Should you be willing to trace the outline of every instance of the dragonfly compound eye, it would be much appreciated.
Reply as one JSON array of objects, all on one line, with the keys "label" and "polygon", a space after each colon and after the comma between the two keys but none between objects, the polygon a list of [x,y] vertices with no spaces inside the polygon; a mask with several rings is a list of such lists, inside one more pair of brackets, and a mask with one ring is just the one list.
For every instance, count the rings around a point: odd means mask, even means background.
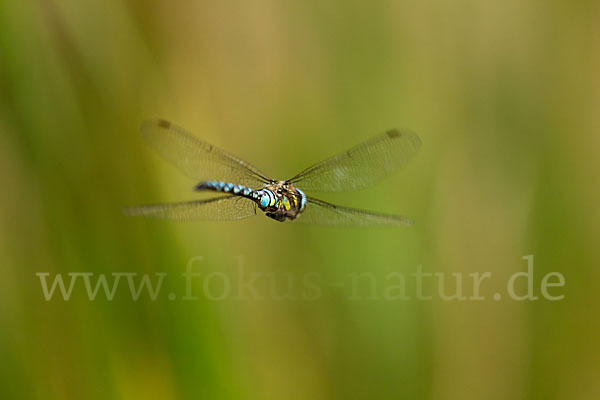
[{"label": "dragonfly compound eye", "polygon": [[260,203],[261,207],[266,208],[270,203],[270,197],[265,193],[263,193],[260,199]]}]

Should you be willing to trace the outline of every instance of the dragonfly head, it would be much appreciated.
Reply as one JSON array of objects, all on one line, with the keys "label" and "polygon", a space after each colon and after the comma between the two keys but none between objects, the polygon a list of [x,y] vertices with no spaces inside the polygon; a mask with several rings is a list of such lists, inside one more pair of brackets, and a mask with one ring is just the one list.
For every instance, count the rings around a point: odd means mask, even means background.
[{"label": "dragonfly head", "polygon": [[280,221],[287,219],[295,219],[297,215],[303,211],[306,204],[306,197],[303,192],[297,189],[287,181],[273,181],[259,191],[256,200],[260,208],[270,217]]}]

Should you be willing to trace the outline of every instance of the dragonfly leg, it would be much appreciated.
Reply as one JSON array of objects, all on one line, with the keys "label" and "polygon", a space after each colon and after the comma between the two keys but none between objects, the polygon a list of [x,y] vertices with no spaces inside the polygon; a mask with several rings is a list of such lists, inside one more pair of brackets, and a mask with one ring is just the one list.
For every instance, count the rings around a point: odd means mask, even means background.
[{"label": "dragonfly leg", "polygon": [[280,222],[284,222],[286,217],[285,214],[269,213],[267,211],[266,216],[267,216],[275,220]]}]

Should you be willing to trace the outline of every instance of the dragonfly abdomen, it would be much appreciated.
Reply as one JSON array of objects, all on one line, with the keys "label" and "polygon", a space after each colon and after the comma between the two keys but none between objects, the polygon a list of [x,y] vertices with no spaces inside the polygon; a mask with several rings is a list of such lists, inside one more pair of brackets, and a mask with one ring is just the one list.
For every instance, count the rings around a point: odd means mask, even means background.
[{"label": "dragonfly abdomen", "polygon": [[195,190],[211,190],[219,192],[228,193],[250,198],[254,199],[257,198],[257,191],[242,185],[238,185],[230,183],[218,181],[208,181],[198,184],[195,188]]}]

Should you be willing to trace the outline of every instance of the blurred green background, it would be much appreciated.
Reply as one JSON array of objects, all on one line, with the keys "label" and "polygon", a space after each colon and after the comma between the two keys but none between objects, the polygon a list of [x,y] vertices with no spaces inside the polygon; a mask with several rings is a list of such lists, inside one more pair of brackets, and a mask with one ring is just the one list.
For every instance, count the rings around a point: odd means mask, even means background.
[{"label": "blurred green background", "polygon": [[[300,1],[18,1],[2,0],[0,10],[0,399],[595,399],[600,398],[600,285],[598,241],[600,222],[600,116],[600,5],[593,1]],[[123,217],[120,209],[134,204],[195,199],[192,182],[154,154],[138,133],[142,120],[162,116],[247,160],[278,179],[288,177],[311,164],[392,127],[416,130],[424,141],[420,153],[406,168],[369,191],[319,196],[341,204],[406,215],[416,219],[416,227],[400,229],[331,229],[278,224],[262,216],[242,221],[180,223]],[[433,273],[491,272],[492,278],[483,285],[485,301],[391,301],[381,297],[388,275],[397,271],[409,278],[418,265]],[[131,300],[124,277],[112,302],[101,293],[90,302],[80,280],[68,301],[44,298],[37,272],[65,275],[75,272],[106,274],[126,272],[145,274],[167,273],[157,299]],[[263,279],[257,285],[264,298],[212,300],[202,295],[207,274],[224,273],[235,286],[240,273],[274,276],[278,290],[285,293],[287,276],[299,286],[307,273],[321,274],[321,292],[317,299],[276,299]],[[564,301],[494,301],[490,294],[505,291],[507,278],[527,267],[523,255],[534,254],[536,295],[543,275],[554,270],[565,276]],[[362,282],[360,299],[352,298],[352,286],[327,285],[366,271],[375,276],[377,299],[371,299],[369,283]],[[197,301],[184,301],[183,271],[192,257],[204,257],[193,266],[202,276],[192,281]],[[225,285],[216,277],[210,284],[216,294]],[[435,293],[437,281],[429,280],[425,291]]]}]

